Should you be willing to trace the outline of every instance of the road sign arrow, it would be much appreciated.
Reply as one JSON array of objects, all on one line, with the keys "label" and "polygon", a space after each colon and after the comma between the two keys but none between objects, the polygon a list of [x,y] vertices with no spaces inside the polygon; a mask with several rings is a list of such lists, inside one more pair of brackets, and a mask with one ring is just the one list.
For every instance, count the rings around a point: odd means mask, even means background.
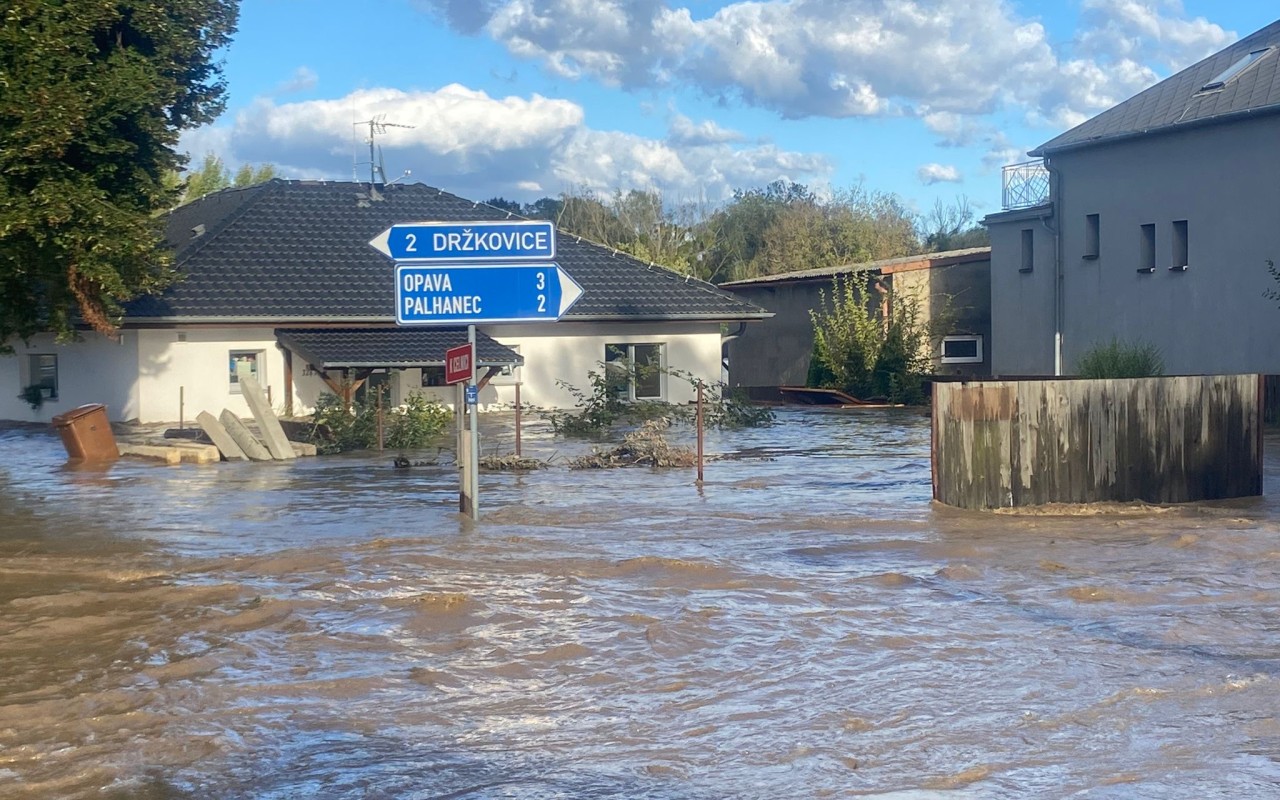
[{"label": "road sign arrow", "polygon": [[583,295],[583,288],[566,272],[558,267],[559,283],[561,291],[560,307],[557,318],[564,315],[577,301]]}]

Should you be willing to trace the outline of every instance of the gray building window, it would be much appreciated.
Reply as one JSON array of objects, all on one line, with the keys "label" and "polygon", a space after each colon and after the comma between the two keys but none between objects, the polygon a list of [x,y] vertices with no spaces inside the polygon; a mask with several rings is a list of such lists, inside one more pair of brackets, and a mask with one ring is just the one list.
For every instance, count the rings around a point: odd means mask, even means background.
[{"label": "gray building window", "polygon": [[1140,249],[1140,260],[1138,271],[1144,273],[1150,273],[1154,272],[1156,259],[1155,250],[1155,224],[1143,224],[1141,228]]},{"label": "gray building window", "polygon": [[971,363],[982,363],[983,359],[982,335],[957,335],[944,337],[941,344],[941,363],[946,364]]},{"label": "gray building window", "polygon": [[1084,259],[1094,260],[1099,258],[1100,251],[1100,243],[1099,239],[1100,231],[1100,218],[1098,214],[1090,214],[1085,216],[1085,249],[1083,255]]},{"label": "gray building window", "polygon": [[1189,265],[1188,254],[1188,223],[1185,219],[1172,222],[1172,235],[1171,239],[1172,259],[1170,270],[1179,271],[1185,271]]},{"label": "gray building window", "polygon": [[1034,229],[1021,229],[1021,256],[1019,272],[1031,272],[1034,265]]}]

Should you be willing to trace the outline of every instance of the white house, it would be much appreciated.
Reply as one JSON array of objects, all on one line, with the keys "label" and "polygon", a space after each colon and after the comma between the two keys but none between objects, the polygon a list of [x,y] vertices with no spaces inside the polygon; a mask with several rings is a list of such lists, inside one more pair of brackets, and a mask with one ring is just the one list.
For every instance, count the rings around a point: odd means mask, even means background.
[{"label": "white house", "polygon": [[1266,293],[1280,289],[1268,272],[1268,262],[1280,262],[1280,24],[1275,22],[1032,150],[1042,161],[1006,168],[1005,211],[986,217],[991,239],[992,371],[1002,376],[1073,374],[1084,351],[1112,340],[1158,345],[1170,374],[1280,373],[1280,307]]},{"label": "white house", "polygon": [[[418,391],[452,403],[453,391],[441,386],[445,348],[466,342],[465,329],[396,326],[394,263],[368,243],[394,223],[501,221],[510,213],[421,184],[378,186],[355,183],[274,180],[257,186],[222,191],[178,208],[169,215],[167,233],[182,279],[163,293],[130,303],[117,341],[86,331],[81,342],[59,345],[49,335],[12,343],[17,353],[0,360],[0,419],[43,421],[85,403],[104,403],[113,421],[170,422],[225,408],[247,417],[250,412],[238,392],[237,369],[256,374],[278,410],[306,414],[322,392],[375,383],[389,384],[393,404]],[[711,285],[559,231],[555,260],[584,290],[576,304],[557,322],[479,326],[477,363],[493,375],[479,394],[482,409],[513,403],[518,383],[523,404],[551,408],[575,405],[566,385],[587,388],[590,373],[610,361],[663,367],[656,377],[633,371],[630,395],[681,403],[693,400],[697,390],[677,374],[688,373],[712,384],[721,378],[722,332],[771,314]],[[35,411],[19,395],[28,387],[38,386],[45,400]]]}]

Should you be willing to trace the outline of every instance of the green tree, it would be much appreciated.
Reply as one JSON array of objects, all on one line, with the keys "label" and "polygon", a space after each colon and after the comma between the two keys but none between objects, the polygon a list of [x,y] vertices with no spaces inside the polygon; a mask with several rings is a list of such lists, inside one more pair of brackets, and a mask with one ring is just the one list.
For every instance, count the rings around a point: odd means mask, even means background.
[{"label": "green tree", "polygon": [[174,149],[181,131],[213,121],[223,109],[225,85],[213,54],[229,43],[239,14],[235,0],[9,0],[0,21],[0,343],[48,330],[70,337],[78,320],[107,335],[114,334],[124,302],[142,293],[159,290],[172,279],[171,258],[162,247],[160,211],[173,206],[178,193],[168,175],[184,163]]},{"label": "green tree", "polygon": [[221,158],[212,152],[207,152],[200,167],[190,171],[186,177],[182,201],[184,203],[227,188],[231,187],[231,175]]},{"label": "green tree", "polygon": [[949,205],[937,200],[931,212],[921,217],[919,225],[919,236],[927,253],[986,246],[990,244],[989,234],[985,226],[976,221],[976,215],[966,196],[961,196]]},{"label": "green tree", "polygon": [[880,398],[899,403],[920,403],[923,399],[923,379],[930,367],[928,349],[932,336],[929,326],[924,322],[920,300],[912,294],[889,296],[887,306],[891,310],[887,319],[882,316],[880,295],[891,291],[870,279],[855,275],[847,278],[836,276],[830,296],[821,291],[819,308],[810,312],[814,328],[815,342],[809,373],[810,384],[823,388],[837,388],[861,399]]},{"label": "green tree", "polygon": [[267,182],[277,177],[278,171],[275,165],[268,163],[260,164],[256,166],[246,163],[241,166],[236,172],[232,183],[236,188],[256,185]]},{"label": "green tree", "polygon": [[181,203],[187,203],[223,189],[256,185],[270,180],[277,176],[278,171],[274,164],[265,163],[255,166],[247,163],[242,165],[233,176],[220,157],[212,152],[207,152],[199,168],[189,171],[184,179],[176,173],[172,180],[183,188]]},{"label": "green tree", "polygon": [[524,214],[521,204],[515,201],[510,201],[500,196],[496,196],[485,201],[484,204],[506,211],[513,214],[520,215]]}]

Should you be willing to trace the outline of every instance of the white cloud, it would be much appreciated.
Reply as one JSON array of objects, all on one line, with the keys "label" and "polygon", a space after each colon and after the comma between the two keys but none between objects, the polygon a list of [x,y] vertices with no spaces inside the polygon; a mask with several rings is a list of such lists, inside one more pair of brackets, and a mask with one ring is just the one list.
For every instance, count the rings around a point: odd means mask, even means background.
[{"label": "white cloud", "polygon": [[691,5],[673,5],[667,0],[417,0],[464,33],[484,32],[516,55],[538,62],[555,75],[628,88],[694,87],[709,96],[769,109],[787,118],[922,114],[982,115],[1009,104],[1021,108],[1030,119],[1057,126],[1080,120],[1126,98],[1159,78],[1152,65],[1178,67],[1223,47],[1235,36],[1200,17],[1188,20],[1178,0],[1083,0],[1081,31],[1064,45],[1054,45],[1039,21],[1021,17],[1007,0],[745,0],[725,4],[709,17],[696,18]]},{"label": "white cloud", "polygon": [[537,95],[496,97],[454,83],[435,91],[408,92],[385,88],[360,90],[340,99],[282,103],[263,97],[238,114],[230,127],[205,128],[185,136],[182,144],[216,150],[232,168],[242,163],[274,163],[284,177],[344,179],[368,176],[368,120],[378,118],[386,122],[385,132],[375,137],[390,179],[409,168],[414,179],[478,199],[500,195],[522,200],[582,187],[605,192],[631,188],[658,189],[674,197],[715,202],[729,197],[733,190],[779,180],[810,182],[828,179],[834,168],[825,156],[781,150],[769,144],[740,144],[743,137],[710,121],[697,122],[674,113],[668,137],[662,140],[587,127],[582,108],[570,101]]},{"label": "white cloud", "polygon": [[311,68],[304,66],[299,66],[291,77],[277,87],[276,94],[288,94],[314,89],[318,82],[318,76]]},{"label": "white cloud", "polygon": [[1085,0],[1081,8],[1088,27],[1080,36],[1080,52],[1095,56],[1103,56],[1112,61],[1133,60],[1153,57],[1169,69],[1177,70],[1221,50],[1235,39],[1235,35],[1201,17],[1185,20],[1182,4],[1176,0]]},{"label": "white cloud", "polygon": [[742,141],[745,137],[741,133],[724,128],[713,121],[707,120],[697,123],[682,115],[674,113],[670,122],[668,139],[671,143],[686,146],[695,146]]},{"label": "white cloud", "polygon": [[993,171],[1008,165],[1026,160],[1029,147],[1018,147],[1013,145],[1004,133],[996,132],[986,138],[985,142],[987,149],[982,158],[983,169],[987,171]]},{"label": "white cloud", "polygon": [[920,166],[917,170],[917,178],[926,186],[944,182],[955,183],[963,182],[963,178],[958,168],[952,165],[946,165],[935,163],[930,163]]},{"label": "white cloud", "polygon": [[991,125],[980,122],[972,116],[948,112],[929,112],[922,117],[925,126],[940,137],[938,144],[943,147],[967,147],[991,131]]}]

